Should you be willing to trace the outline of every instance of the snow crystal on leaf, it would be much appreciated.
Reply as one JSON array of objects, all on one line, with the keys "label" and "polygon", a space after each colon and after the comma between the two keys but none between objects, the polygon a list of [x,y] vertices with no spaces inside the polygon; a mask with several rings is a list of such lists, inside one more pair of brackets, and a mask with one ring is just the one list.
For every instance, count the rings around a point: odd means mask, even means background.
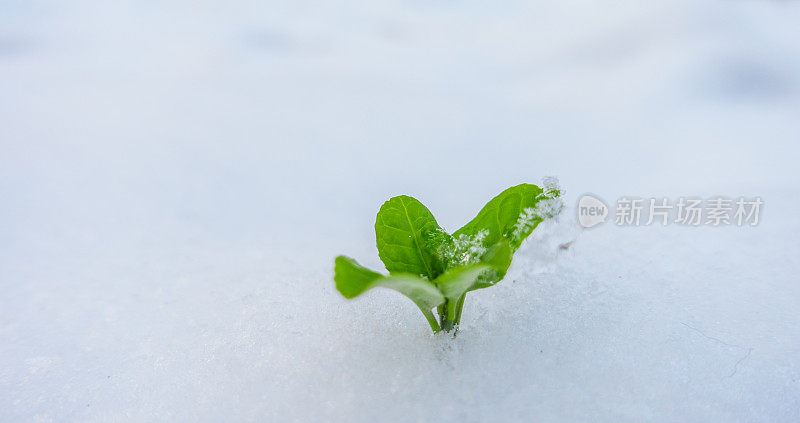
[{"label": "snow crystal on leaf", "polygon": [[514,230],[512,233],[512,238],[518,241],[525,236],[528,231],[533,227],[537,220],[539,220],[535,209],[530,207],[524,209],[520,214],[514,226]]},{"label": "snow crystal on leaf", "polygon": [[438,252],[440,256],[450,266],[477,263],[482,255],[486,252],[486,248],[483,244],[485,239],[489,234],[489,231],[484,229],[471,236],[465,234],[461,234],[453,238],[453,244],[444,244],[440,247]]},{"label": "snow crystal on leaf", "polygon": [[554,198],[559,197],[563,194],[563,190],[560,186],[558,178],[553,176],[547,176],[542,179],[542,185],[543,193],[544,197],[549,198]]},{"label": "snow crystal on leaf", "polygon": [[556,216],[564,210],[564,204],[561,196],[563,192],[556,177],[544,177],[542,183],[543,191],[538,197],[539,200],[534,207],[525,208],[520,214],[514,226],[514,230],[511,235],[512,239],[518,242],[525,238],[538,223]]}]

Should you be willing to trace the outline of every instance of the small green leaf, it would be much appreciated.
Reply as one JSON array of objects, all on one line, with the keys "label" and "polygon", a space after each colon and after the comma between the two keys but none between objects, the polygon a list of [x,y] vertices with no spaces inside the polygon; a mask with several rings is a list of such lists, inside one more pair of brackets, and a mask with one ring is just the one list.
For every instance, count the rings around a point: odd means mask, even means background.
[{"label": "small green leaf", "polygon": [[418,276],[409,274],[395,274],[378,280],[375,286],[379,286],[395,290],[406,296],[416,303],[422,310],[430,310],[435,307],[444,302],[444,297],[438,289],[428,281]]},{"label": "small green leaf", "polygon": [[453,237],[440,228],[425,232],[423,237],[425,250],[431,252],[434,259],[434,266],[440,273],[447,269],[450,265],[450,262],[448,252],[452,251],[454,245],[454,241]]},{"label": "small green leaf", "polygon": [[383,204],[377,216],[375,225],[377,246],[379,252],[379,256],[391,274],[400,273],[409,273],[426,277],[430,280],[435,279],[443,270],[443,266],[435,252],[435,242],[431,245],[431,237],[443,231],[429,210],[417,200],[408,196],[399,196],[392,198]]},{"label": "small green leaf", "polygon": [[456,300],[473,286],[481,275],[485,272],[493,268],[485,264],[471,264],[447,270],[435,282],[441,292],[447,299]]},{"label": "small green leaf", "polygon": [[356,297],[371,287],[371,283],[384,276],[372,271],[358,264],[354,259],[344,256],[339,256],[335,258],[334,275],[334,279],[337,290],[347,299],[351,299]]},{"label": "small green leaf", "polygon": [[439,308],[440,317],[442,328],[448,331],[453,327],[460,309],[459,304],[463,305],[463,300],[462,296],[468,291],[477,283],[480,276],[486,272],[492,270],[491,266],[484,264],[471,264],[446,270],[435,282],[442,293],[447,299],[444,306]]},{"label": "small green leaf", "polygon": [[429,311],[434,307],[444,302],[444,297],[433,283],[417,276],[408,274],[402,274],[392,275],[387,277],[372,271],[358,264],[354,259],[344,256],[339,256],[335,259],[334,280],[338,291],[348,299],[353,298],[374,287],[383,287],[395,290],[409,298],[424,311]]},{"label": "small green leaf", "polygon": [[486,272],[481,275],[476,283],[470,290],[482,289],[492,286],[503,279],[511,263],[513,255],[513,251],[511,246],[507,240],[503,239],[490,247],[487,251],[481,258],[481,263],[487,264],[492,267],[491,271]]},{"label": "small green leaf", "polygon": [[505,190],[487,203],[481,210],[475,218],[453,234],[454,238],[463,235],[473,237],[484,231],[489,232],[483,239],[485,245],[493,245],[505,238],[509,243],[513,251],[519,248],[522,242],[546,216],[537,210],[537,205],[542,201],[555,199],[560,193],[556,190],[544,191],[536,185],[528,184],[521,184]]}]

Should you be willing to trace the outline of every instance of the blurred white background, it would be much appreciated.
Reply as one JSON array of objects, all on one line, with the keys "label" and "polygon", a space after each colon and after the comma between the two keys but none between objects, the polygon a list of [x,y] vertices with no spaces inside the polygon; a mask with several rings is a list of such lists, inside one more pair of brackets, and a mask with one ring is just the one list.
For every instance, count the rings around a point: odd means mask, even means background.
[{"label": "blurred white background", "polygon": [[[800,357],[797,213],[800,206],[800,3],[788,1],[560,2],[393,1],[335,2],[73,2],[0,0],[0,421],[408,421],[532,421],[799,421]],[[410,302],[385,290],[348,303],[332,289],[332,259],[341,252],[381,270],[374,245],[373,218],[383,200],[405,193],[426,203],[445,229],[455,230],[502,188],[556,174],[571,201],[588,191],[612,201],[621,196],[761,196],[766,203],[756,228],[619,228],[609,224],[582,234],[568,254],[543,256],[538,249],[521,250],[506,281],[468,298],[462,331],[454,341],[430,336],[425,322]]]}]

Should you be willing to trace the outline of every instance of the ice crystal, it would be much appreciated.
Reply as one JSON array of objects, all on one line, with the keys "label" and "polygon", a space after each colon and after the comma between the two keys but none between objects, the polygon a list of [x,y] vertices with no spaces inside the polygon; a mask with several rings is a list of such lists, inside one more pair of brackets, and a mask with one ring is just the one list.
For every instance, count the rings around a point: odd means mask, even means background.
[{"label": "ice crystal", "polygon": [[514,226],[514,230],[512,233],[512,238],[515,240],[519,240],[523,237],[525,233],[535,225],[536,221],[541,219],[537,214],[537,210],[529,207],[524,209],[520,214]]},{"label": "ice crystal", "polygon": [[557,177],[551,176],[547,176],[542,179],[542,183],[543,195],[546,198],[555,198],[559,197],[564,193],[560,185]]},{"label": "ice crystal", "polygon": [[564,206],[561,196],[563,192],[559,185],[558,179],[554,177],[545,177],[542,182],[543,192],[538,196],[539,200],[534,207],[525,208],[520,214],[515,224],[511,237],[516,241],[523,239],[530,231],[534,227],[540,222],[556,216],[563,210]]},{"label": "ice crystal", "polygon": [[466,264],[477,263],[482,255],[487,251],[484,245],[485,238],[489,235],[489,231],[484,229],[471,236],[463,234],[453,237],[453,242],[448,244],[441,244],[438,252],[440,257],[452,267]]}]

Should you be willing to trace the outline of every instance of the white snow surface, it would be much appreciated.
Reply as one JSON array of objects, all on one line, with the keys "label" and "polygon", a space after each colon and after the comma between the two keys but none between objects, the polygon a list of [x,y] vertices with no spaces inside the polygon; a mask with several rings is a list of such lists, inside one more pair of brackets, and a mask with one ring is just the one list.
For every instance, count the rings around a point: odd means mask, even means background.
[{"label": "white snow surface", "polygon": [[[788,1],[455,2],[447,1],[264,2],[63,2],[10,0],[0,3],[0,421],[348,421],[521,421],[800,422],[800,222],[800,3]],[[444,228],[453,232],[505,187],[557,174],[571,208],[581,193],[592,193],[612,204],[618,197],[761,196],[765,203],[757,227],[617,227],[611,222],[583,232],[575,226],[574,208],[539,229],[517,254],[507,278],[497,286],[469,294],[458,337],[434,336],[413,303],[389,290],[374,290],[353,301],[344,300],[332,287],[333,257],[343,253],[381,271],[372,228],[379,205],[393,195],[409,194],[427,204]],[[557,245],[575,239],[568,251]]]}]

